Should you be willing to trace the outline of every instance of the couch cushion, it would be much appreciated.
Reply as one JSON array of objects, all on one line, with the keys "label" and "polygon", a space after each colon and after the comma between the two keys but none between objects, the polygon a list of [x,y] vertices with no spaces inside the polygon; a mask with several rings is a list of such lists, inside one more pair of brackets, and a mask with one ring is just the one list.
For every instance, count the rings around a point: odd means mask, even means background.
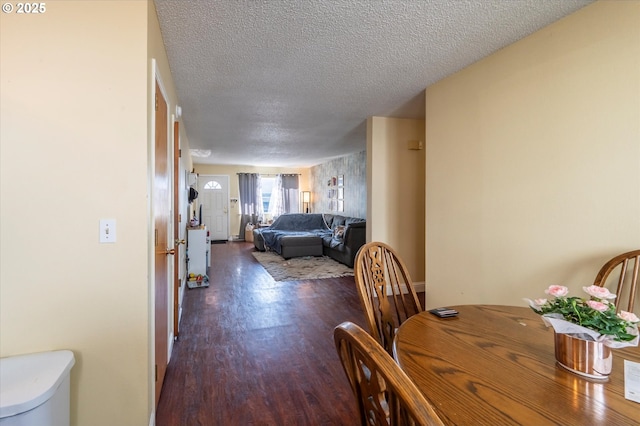
[{"label": "couch cushion", "polygon": [[275,230],[307,231],[326,228],[321,214],[290,213],[291,214],[282,214],[274,221],[270,227],[270,229]]},{"label": "couch cushion", "polygon": [[364,225],[364,222],[366,222],[366,219],[349,217],[345,219],[345,225],[349,225],[358,223],[359,224]]},{"label": "couch cushion", "polygon": [[261,232],[264,242],[264,246],[269,249],[278,253],[278,254],[282,254],[282,247],[281,243],[283,238],[294,237],[309,237],[318,238],[315,234],[307,231],[294,231],[273,229],[271,227],[268,229],[266,229]]}]

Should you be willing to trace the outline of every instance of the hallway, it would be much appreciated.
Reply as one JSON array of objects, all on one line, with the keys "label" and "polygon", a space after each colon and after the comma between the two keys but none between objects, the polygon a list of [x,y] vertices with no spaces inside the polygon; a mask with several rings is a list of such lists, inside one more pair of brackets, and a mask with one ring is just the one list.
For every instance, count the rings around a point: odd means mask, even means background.
[{"label": "hallway", "polygon": [[211,245],[212,265],[210,273],[210,287],[186,290],[179,339],[175,343],[157,410],[156,422],[157,426],[208,425],[350,425],[358,423],[356,405],[333,344],[333,328],[342,321],[352,321],[364,327],[365,322],[353,277],[276,283],[251,254],[254,249],[252,244],[241,242]]}]

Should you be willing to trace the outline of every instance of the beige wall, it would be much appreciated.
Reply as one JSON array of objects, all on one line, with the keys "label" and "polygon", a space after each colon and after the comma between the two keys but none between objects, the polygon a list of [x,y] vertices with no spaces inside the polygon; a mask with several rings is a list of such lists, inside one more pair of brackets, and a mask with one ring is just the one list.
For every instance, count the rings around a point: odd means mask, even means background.
[{"label": "beige wall", "polygon": [[548,284],[565,284],[578,296],[582,286],[591,284],[600,266],[612,255],[640,247],[640,25],[640,2],[597,2],[426,89],[427,195],[427,271],[428,305],[491,303],[523,305],[522,297],[541,297]]},{"label": "beige wall", "polygon": [[425,169],[425,150],[409,150],[409,141],[424,141],[425,129],[425,120],[418,120],[377,117],[369,117],[367,135],[367,241],[380,241],[392,245],[405,262],[414,282],[424,281],[425,259],[424,250],[425,244],[424,237],[425,193],[424,189]]},{"label": "beige wall", "polygon": [[[239,184],[237,176],[238,173],[257,173],[268,174],[289,173],[293,174],[296,173],[300,174],[299,182],[300,186],[300,191],[310,190],[309,181],[309,168],[293,168],[265,167],[242,165],[215,165],[195,164],[194,167],[196,173],[203,175],[225,175],[229,176],[229,197],[239,199]],[[230,226],[229,231],[232,236],[238,235],[240,224],[240,216],[239,203],[236,203],[235,208],[231,203],[230,216]],[[198,202],[194,202],[195,209]]]},{"label": "beige wall", "polygon": [[[69,348],[77,359],[71,374],[71,422],[75,425],[148,425],[152,408],[151,353],[153,329],[150,320],[149,192],[148,188],[150,57],[161,43],[152,4],[145,1],[118,2],[106,1],[51,1],[41,16],[0,15],[1,147],[1,189],[0,356]],[[117,243],[98,244],[99,220],[103,217],[117,220]],[[170,97],[170,108],[176,101],[165,58],[160,58],[160,66]]]}]

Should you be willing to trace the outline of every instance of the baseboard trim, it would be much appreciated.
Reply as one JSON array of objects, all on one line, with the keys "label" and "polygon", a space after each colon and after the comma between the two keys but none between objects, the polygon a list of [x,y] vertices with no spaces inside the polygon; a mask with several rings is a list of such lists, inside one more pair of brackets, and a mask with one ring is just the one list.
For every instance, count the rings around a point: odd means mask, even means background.
[{"label": "baseboard trim", "polygon": [[419,282],[416,282],[412,285],[414,285],[414,290],[417,292],[426,292],[426,283],[423,281]]}]

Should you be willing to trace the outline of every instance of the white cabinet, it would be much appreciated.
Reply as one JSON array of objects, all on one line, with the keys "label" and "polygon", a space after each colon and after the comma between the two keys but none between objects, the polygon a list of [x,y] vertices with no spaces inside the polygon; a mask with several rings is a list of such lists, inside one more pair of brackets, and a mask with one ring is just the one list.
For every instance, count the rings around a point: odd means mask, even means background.
[{"label": "white cabinet", "polygon": [[188,272],[193,274],[206,276],[211,263],[210,258],[210,243],[207,228],[203,226],[196,228],[188,229],[188,235],[187,239],[188,249],[188,257],[189,261],[188,266]]}]

